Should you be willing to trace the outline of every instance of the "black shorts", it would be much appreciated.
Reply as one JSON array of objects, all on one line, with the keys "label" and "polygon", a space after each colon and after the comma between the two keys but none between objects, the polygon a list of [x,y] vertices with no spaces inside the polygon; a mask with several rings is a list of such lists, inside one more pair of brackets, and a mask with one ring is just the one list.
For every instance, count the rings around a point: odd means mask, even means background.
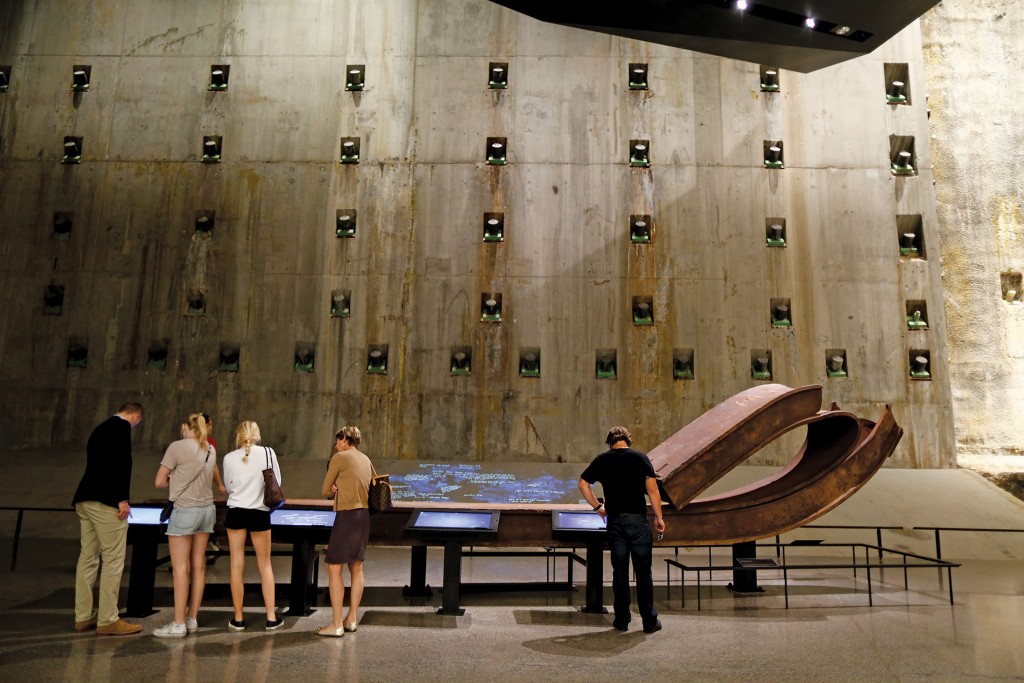
[{"label": "black shorts", "polygon": [[246,530],[252,532],[270,531],[270,511],[240,508],[228,508],[225,523],[225,528],[235,530]]}]

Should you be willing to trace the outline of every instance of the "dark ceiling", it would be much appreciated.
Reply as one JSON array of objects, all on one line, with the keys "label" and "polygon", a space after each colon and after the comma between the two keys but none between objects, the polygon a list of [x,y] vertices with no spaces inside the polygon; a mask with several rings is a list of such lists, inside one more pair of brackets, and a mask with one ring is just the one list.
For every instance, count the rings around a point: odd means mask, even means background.
[{"label": "dark ceiling", "polygon": [[[544,21],[806,73],[839,63],[871,52],[937,4],[941,0],[856,0],[852,1],[820,0],[748,0],[746,9],[738,9],[736,0],[634,0],[618,3],[577,0],[490,0],[495,3]],[[816,24],[812,29],[804,24],[808,17],[815,19]]]}]

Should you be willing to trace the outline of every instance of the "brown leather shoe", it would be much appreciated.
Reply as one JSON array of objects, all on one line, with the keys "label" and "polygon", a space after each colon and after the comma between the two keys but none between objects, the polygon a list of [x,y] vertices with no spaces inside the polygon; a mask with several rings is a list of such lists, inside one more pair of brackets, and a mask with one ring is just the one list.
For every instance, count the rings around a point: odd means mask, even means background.
[{"label": "brown leather shoe", "polygon": [[97,635],[129,635],[139,633],[143,630],[142,625],[130,623],[122,619],[118,620],[109,624],[102,626],[96,628]]},{"label": "brown leather shoe", "polygon": [[74,630],[76,633],[80,633],[95,629],[97,628],[97,619],[91,619],[84,621],[76,621],[74,626]]}]

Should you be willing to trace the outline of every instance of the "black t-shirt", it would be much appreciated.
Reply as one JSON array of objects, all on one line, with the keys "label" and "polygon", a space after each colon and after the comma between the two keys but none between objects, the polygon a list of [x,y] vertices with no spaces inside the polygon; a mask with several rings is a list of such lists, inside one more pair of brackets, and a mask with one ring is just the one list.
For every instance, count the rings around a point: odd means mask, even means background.
[{"label": "black t-shirt", "polygon": [[611,449],[597,456],[581,475],[581,478],[591,484],[598,482],[602,483],[606,509],[609,515],[622,514],[647,514],[647,503],[645,498],[647,478],[655,478],[656,474],[647,455],[642,452],[629,448],[625,449]]}]

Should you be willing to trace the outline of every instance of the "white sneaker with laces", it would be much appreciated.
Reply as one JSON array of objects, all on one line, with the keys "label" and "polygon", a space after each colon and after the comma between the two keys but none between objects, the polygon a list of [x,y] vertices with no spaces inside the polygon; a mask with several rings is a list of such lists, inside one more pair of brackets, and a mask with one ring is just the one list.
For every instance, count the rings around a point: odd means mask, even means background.
[{"label": "white sneaker with laces", "polygon": [[182,638],[186,637],[188,632],[185,624],[180,624],[172,622],[164,626],[156,629],[152,632],[154,636],[160,638]]},{"label": "white sneaker with laces", "polygon": [[198,630],[198,626],[197,619],[188,617],[186,617],[185,626],[188,634],[194,633]]}]

